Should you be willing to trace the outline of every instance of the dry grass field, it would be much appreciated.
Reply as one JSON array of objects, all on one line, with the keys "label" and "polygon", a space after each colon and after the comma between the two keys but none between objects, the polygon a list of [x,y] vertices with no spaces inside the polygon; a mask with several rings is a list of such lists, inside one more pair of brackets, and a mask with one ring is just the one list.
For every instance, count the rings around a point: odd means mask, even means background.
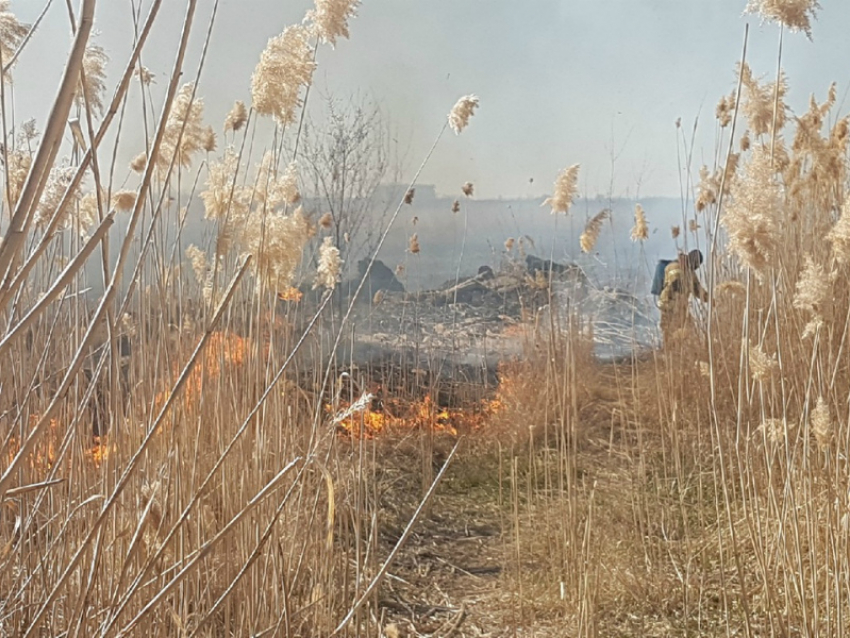
[{"label": "dry grass field", "polygon": [[[693,205],[672,236],[686,235],[707,253],[701,276],[710,298],[659,350],[606,363],[593,356],[593,326],[587,318],[523,306],[523,355],[502,361],[495,383],[459,400],[439,384],[443,372],[410,366],[394,390],[339,355],[352,337],[354,305],[365,302],[377,317],[387,305],[361,280],[352,295],[339,291],[344,244],[355,229],[344,205],[331,212],[314,206],[299,148],[318,54],[348,35],[357,0],[318,0],[305,18],[268,42],[251,79],[251,101],[236,101],[224,123],[206,121],[196,71],[183,65],[189,38],[208,38],[213,25],[196,24],[197,0],[188,0],[173,70],[158,82],[165,99],[153,100],[150,72],[139,62],[163,1],[152,0],[126,60],[110,60],[92,38],[96,1],[67,2],[75,36],[48,121],[38,124],[12,108],[11,83],[35,25],[20,24],[9,1],[0,0],[0,98],[3,130],[0,268],[0,636],[430,636],[843,636],[850,632],[850,294],[850,199],[846,194],[850,118],[837,112],[835,84],[794,117],[784,103],[786,77],[759,78],[742,55],[733,91],[717,103],[715,160],[692,183]],[[750,4],[781,31],[810,31],[812,0],[761,0]],[[435,126],[435,148],[474,124],[478,98],[467,94]],[[546,207],[568,216],[580,183],[578,157],[558,174]],[[375,229],[368,270],[404,206],[415,206],[415,186],[431,152],[408,178],[409,188]],[[142,121],[146,135],[130,166],[117,165],[123,129]],[[181,234],[191,205],[203,207],[209,242],[191,246]],[[591,252],[609,212],[591,217],[576,249]],[[553,307],[553,269],[523,281]],[[630,238],[642,243],[654,220],[639,206]],[[122,68],[118,86],[106,86],[106,64]],[[274,125],[268,139],[257,133],[257,121]],[[420,243],[412,232],[407,251],[415,259]],[[508,258],[524,250],[505,237]],[[404,300],[416,317],[423,302]]]}]

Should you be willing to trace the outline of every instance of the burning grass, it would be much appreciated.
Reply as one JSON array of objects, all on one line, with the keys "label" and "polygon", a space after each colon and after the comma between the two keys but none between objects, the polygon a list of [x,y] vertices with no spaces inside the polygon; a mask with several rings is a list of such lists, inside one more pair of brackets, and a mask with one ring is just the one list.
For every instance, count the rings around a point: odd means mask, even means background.
[{"label": "burning grass", "polygon": [[430,394],[426,394],[419,402],[392,398],[380,400],[371,398],[362,409],[353,404],[340,403],[336,411],[331,404],[324,406],[339,430],[340,434],[355,438],[372,438],[384,434],[400,434],[413,431],[429,431],[437,433],[446,433],[453,436],[475,432],[487,426],[493,416],[501,407],[498,399],[482,400],[476,404],[463,408],[453,409],[436,405]]}]

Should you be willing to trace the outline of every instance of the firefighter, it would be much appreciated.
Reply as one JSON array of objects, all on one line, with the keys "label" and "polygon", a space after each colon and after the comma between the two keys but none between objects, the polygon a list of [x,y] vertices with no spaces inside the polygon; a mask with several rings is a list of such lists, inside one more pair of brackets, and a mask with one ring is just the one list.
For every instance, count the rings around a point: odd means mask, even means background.
[{"label": "firefighter", "polygon": [[706,303],[709,295],[699,282],[696,272],[703,262],[702,252],[696,249],[687,254],[681,253],[678,258],[667,265],[664,271],[664,281],[662,290],[659,296],[659,306],[661,313],[661,328],[665,344],[670,344],[670,338],[680,330],[686,330],[691,327],[691,319],[689,309],[690,295]]}]

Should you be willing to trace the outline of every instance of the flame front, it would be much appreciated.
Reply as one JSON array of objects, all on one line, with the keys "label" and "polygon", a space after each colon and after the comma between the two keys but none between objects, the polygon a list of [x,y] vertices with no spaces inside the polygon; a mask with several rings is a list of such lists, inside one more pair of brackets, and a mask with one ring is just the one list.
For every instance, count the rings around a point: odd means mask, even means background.
[{"label": "flame front", "polygon": [[[481,401],[466,409],[454,409],[439,407],[428,394],[421,401],[405,402],[397,399],[385,401],[382,407],[377,407],[372,403],[343,418],[333,419],[341,434],[345,436],[372,438],[382,433],[418,429],[457,435],[460,430],[473,430],[481,428],[500,406],[500,401],[488,400]],[[343,414],[350,408],[351,404],[341,404],[337,409],[336,414]],[[334,413],[333,406],[327,405],[326,410],[330,413]]]}]

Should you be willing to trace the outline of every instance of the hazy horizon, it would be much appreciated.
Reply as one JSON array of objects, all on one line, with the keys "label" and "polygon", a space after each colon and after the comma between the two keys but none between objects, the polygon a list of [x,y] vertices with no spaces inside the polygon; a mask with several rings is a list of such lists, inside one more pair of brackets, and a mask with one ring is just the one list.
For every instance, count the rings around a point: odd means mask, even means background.
[{"label": "hazy horizon", "polygon": [[[678,196],[689,173],[679,162],[696,120],[691,177],[702,163],[712,164],[715,150],[714,104],[736,86],[735,67],[741,55],[745,25],[750,26],[747,58],[757,76],[775,76],[779,28],[752,15],[742,16],[745,0],[694,0],[688,3],[636,3],[625,0],[573,3],[542,0],[531,7],[507,0],[479,3],[437,0],[427,3],[401,3],[390,0],[365,0],[350,23],[350,39],[321,49],[307,112],[315,112],[323,97],[370,99],[380,107],[402,154],[403,176],[410,176],[422,160],[457,97],[475,92],[482,104],[463,136],[446,135],[423,171],[421,182],[435,184],[441,193],[458,192],[462,183],[472,181],[482,197],[541,197],[549,192],[559,169],[580,162],[580,188],[583,195]],[[308,0],[282,4],[269,0],[221,0],[198,95],[205,100],[206,120],[219,132],[226,113],[237,98],[250,103],[250,77],[268,38],[299,22],[313,3]],[[850,19],[850,4],[824,0],[810,41],[801,33],[785,33],[782,62],[789,81],[788,105],[796,113],[806,108],[811,92],[823,100],[831,81],[838,81],[839,111],[845,106],[850,74],[846,64],[850,45],[843,32]],[[71,36],[65,3],[53,3],[36,35],[16,65],[13,97],[18,118],[34,116],[43,128]],[[107,69],[107,96],[111,94],[134,40],[129,2],[99,2],[97,7],[94,42],[104,47],[111,60]],[[172,0],[165,3],[142,62],[156,74],[155,97],[162,95],[172,64],[186,3]],[[200,2],[186,60],[186,82],[194,77],[211,11],[211,2]],[[127,125],[118,151],[120,175],[144,143],[141,129]],[[13,0],[9,8],[25,21],[33,22],[45,3]],[[131,104],[139,99],[138,87],[131,87]],[[143,17],[152,3],[140,2]],[[41,55],[49,43],[54,54]]]}]

